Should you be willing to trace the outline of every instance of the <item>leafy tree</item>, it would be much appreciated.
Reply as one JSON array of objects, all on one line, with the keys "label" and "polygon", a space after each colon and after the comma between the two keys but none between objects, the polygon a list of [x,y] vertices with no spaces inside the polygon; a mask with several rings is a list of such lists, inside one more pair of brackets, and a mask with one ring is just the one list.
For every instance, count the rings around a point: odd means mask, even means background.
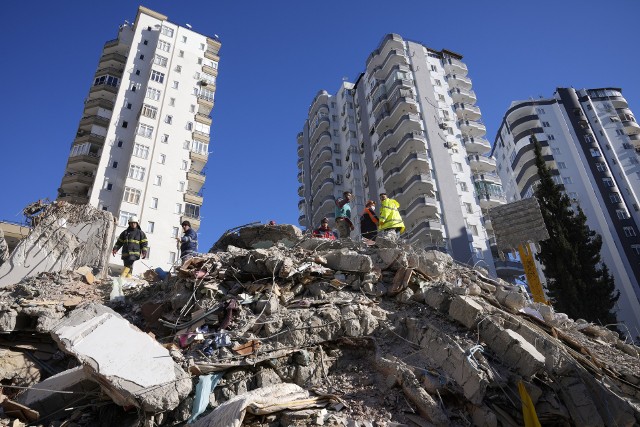
[{"label": "leafy tree", "polygon": [[547,282],[548,294],[554,307],[575,319],[580,318],[603,325],[617,323],[616,317],[612,310],[619,297],[619,291],[615,290],[614,280],[605,264],[601,263],[600,252],[602,245],[602,238],[586,225],[586,217],[579,206],[573,207],[570,199],[553,180],[550,172],[543,159],[540,144],[532,134],[536,164],[540,181],[535,191],[550,238],[540,243],[541,250],[536,257],[542,263]]}]

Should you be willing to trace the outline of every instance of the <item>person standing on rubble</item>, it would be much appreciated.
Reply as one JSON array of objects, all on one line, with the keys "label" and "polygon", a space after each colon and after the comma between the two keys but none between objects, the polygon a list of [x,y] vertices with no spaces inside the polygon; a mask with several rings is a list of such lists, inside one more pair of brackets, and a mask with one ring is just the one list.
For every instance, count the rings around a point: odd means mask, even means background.
[{"label": "person standing on rubble", "polygon": [[375,212],[375,201],[369,200],[366,204],[365,208],[360,218],[360,228],[362,237],[368,239],[375,241],[377,234],[377,230],[379,221],[378,217]]},{"label": "person standing on rubble", "polygon": [[345,191],[342,197],[338,198],[335,202],[336,207],[335,212],[335,218],[336,226],[340,238],[350,238],[350,233],[354,228],[353,224],[350,219],[351,215],[351,208],[349,203],[353,198],[352,192]]},{"label": "person standing on rubble", "polygon": [[313,237],[329,239],[330,240],[336,240],[336,234],[329,227],[329,222],[328,218],[324,217],[321,221],[321,226],[313,231]]},{"label": "person standing on rubble", "polygon": [[379,215],[378,231],[381,232],[392,233],[395,235],[401,234],[405,231],[405,227],[399,211],[400,205],[397,201],[388,197],[386,193],[380,193],[381,208]]},{"label": "person standing on rubble", "polygon": [[194,257],[196,255],[198,247],[198,239],[197,234],[191,227],[190,222],[185,220],[181,224],[184,233],[182,237],[176,237],[176,239],[180,244],[180,256],[182,264],[189,259]]},{"label": "person standing on rubble", "polygon": [[123,261],[124,267],[121,277],[131,278],[132,274],[134,262],[140,258],[145,259],[148,251],[148,241],[146,235],[139,227],[137,216],[131,216],[128,222],[129,226],[120,235],[115,245],[112,250],[112,255],[115,256],[119,249],[122,248],[122,253],[121,257]]}]

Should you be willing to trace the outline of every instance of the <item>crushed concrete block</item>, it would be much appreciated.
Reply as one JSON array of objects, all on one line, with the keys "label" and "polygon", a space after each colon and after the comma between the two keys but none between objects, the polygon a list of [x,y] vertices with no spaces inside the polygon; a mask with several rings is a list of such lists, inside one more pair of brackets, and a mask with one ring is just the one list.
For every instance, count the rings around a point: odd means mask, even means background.
[{"label": "crushed concrete block", "polygon": [[524,295],[520,292],[510,291],[503,289],[498,289],[495,293],[496,299],[504,306],[514,311],[518,311],[523,308],[526,304],[526,299]]},{"label": "crushed concrete block", "polygon": [[9,259],[10,256],[9,249],[8,245],[4,236],[4,233],[2,229],[0,229],[0,266]]},{"label": "crushed concrete block", "polygon": [[440,251],[434,250],[428,250],[420,254],[417,258],[417,269],[431,278],[436,278],[442,275],[453,263],[453,259],[450,255]]},{"label": "crushed concrete block", "polygon": [[155,412],[172,410],[191,392],[192,384],[189,375],[176,364],[171,357],[169,351],[148,335],[144,333],[107,307],[92,303],[76,309],[50,332],[52,336],[62,350],[76,357],[83,365],[90,378],[100,383],[104,391],[120,406],[134,405],[146,411]]},{"label": "crushed concrete block", "polygon": [[545,356],[541,353],[521,335],[510,329],[503,329],[494,323],[490,318],[481,324],[481,336],[483,339],[495,353],[501,355],[503,361],[525,378],[529,378],[541,370],[545,365]]},{"label": "crushed concrete block", "polygon": [[433,287],[427,289],[424,293],[424,300],[426,304],[435,309],[446,314],[449,310],[449,306],[451,301],[451,296],[445,292],[443,287]]},{"label": "crushed concrete block", "polygon": [[404,303],[408,303],[412,298],[414,294],[414,293],[411,289],[407,288],[406,288],[396,296],[396,300],[399,302]]},{"label": "crushed concrete block", "polygon": [[576,425],[589,427],[606,425],[604,421],[598,412],[595,402],[591,399],[589,390],[579,379],[571,377],[559,377],[560,386],[560,391],[563,401],[566,405],[571,415],[572,420]]},{"label": "crushed concrete block", "polygon": [[88,204],[74,205],[62,202],[55,202],[45,208],[39,216],[39,221],[26,238],[20,241],[6,262],[0,266],[0,288],[17,283],[24,278],[34,276],[43,272],[56,272],[86,266],[98,272],[101,279],[107,276],[112,243],[115,231],[114,219],[110,212],[97,209]]},{"label": "crushed concrete block", "polygon": [[373,269],[373,265],[371,257],[346,249],[338,251],[332,251],[326,254],[327,264],[328,267],[334,270],[368,273]]},{"label": "crushed concrete block", "polygon": [[260,388],[272,385],[281,383],[282,381],[276,372],[276,371],[270,368],[264,368],[259,371],[256,375],[257,386]]},{"label": "crushed concrete block", "polygon": [[449,317],[459,322],[469,329],[475,328],[479,320],[481,320],[484,311],[481,305],[476,302],[471,298],[466,296],[457,296],[453,298],[449,307]]},{"label": "crushed concrete block", "polygon": [[281,245],[285,247],[293,247],[303,236],[302,232],[298,227],[288,224],[282,224],[280,225],[254,225],[246,226],[222,236],[214,245],[209,252],[214,252],[218,250],[227,250],[228,246],[230,245],[246,249],[266,249],[277,245]]},{"label": "crushed concrete block", "polygon": [[[18,402],[31,408],[39,412],[42,418],[72,404],[76,405],[80,405],[84,402],[78,401],[79,395],[84,393],[88,393],[86,400],[94,399],[92,393],[99,390],[99,384],[94,381],[90,380],[82,365],[62,372],[46,379],[33,388],[27,390],[18,398]],[[69,392],[71,393],[60,393],[60,391]]]}]

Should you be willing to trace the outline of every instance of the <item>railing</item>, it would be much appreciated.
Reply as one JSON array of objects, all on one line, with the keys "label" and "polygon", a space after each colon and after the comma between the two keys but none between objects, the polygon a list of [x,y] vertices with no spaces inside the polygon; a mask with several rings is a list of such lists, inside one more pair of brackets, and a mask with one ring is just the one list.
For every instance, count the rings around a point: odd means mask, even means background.
[{"label": "railing", "polygon": [[198,215],[190,213],[185,212],[181,215],[192,219],[198,220],[199,222],[200,218],[200,215]]},{"label": "railing", "polygon": [[194,169],[189,169],[189,171],[188,172],[202,177],[206,176],[206,173],[203,171],[198,171]]}]

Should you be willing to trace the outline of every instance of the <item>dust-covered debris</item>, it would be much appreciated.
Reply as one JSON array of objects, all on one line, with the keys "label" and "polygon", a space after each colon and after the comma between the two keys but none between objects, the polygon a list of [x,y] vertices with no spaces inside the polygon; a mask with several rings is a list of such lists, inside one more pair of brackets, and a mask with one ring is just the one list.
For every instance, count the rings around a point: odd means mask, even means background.
[{"label": "dust-covered debris", "polygon": [[[19,283],[0,292],[0,325],[14,340],[14,348],[5,347],[7,340],[0,340],[0,347],[24,352],[25,333],[35,334],[42,342],[49,331],[64,350],[43,363],[39,356],[34,358],[42,382],[25,386],[31,390],[52,383],[84,400],[78,409],[50,414],[50,390],[40,399],[21,399],[22,388],[11,389],[11,398],[47,413],[40,425],[134,425],[184,425],[190,418],[198,425],[299,426],[524,425],[518,384],[528,393],[542,425],[635,425],[640,423],[640,359],[637,347],[606,328],[571,319],[545,305],[531,304],[519,288],[488,276],[485,271],[457,264],[442,252],[417,250],[401,241],[379,238],[374,246],[348,241],[325,242],[300,235],[293,226],[254,225],[227,233],[210,252],[192,260],[162,281],[157,273],[123,288],[125,299],[110,301],[111,280],[97,280],[90,286],[84,270],[39,276]],[[119,382],[123,372],[135,365],[117,360],[110,362],[110,375],[96,375],[96,362],[102,354],[83,355],[76,349],[103,324],[91,301],[99,301],[121,314],[117,328],[108,328],[98,339],[107,354],[108,346],[127,346],[116,354],[128,354],[127,362],[154,339],[182,375],[161,393],[144,378]],[[147,334],[144,338],[121,341],[117,331],[126,325],[125,319]],[[123,399],[112,390],[114,384],[135,389],[132,399]],[[75,380],[94,382],[96,387],[87,391],[74,389]],[[63,304],[70,296],[83,298],[79,306]],[[64,370],[82,365],[83,377]],[[19,387],[15,376],[2,382]],[[152,397],[152,405],[141,397],[148,392]],[[61,339],[61,328],[70,333]]]}]

